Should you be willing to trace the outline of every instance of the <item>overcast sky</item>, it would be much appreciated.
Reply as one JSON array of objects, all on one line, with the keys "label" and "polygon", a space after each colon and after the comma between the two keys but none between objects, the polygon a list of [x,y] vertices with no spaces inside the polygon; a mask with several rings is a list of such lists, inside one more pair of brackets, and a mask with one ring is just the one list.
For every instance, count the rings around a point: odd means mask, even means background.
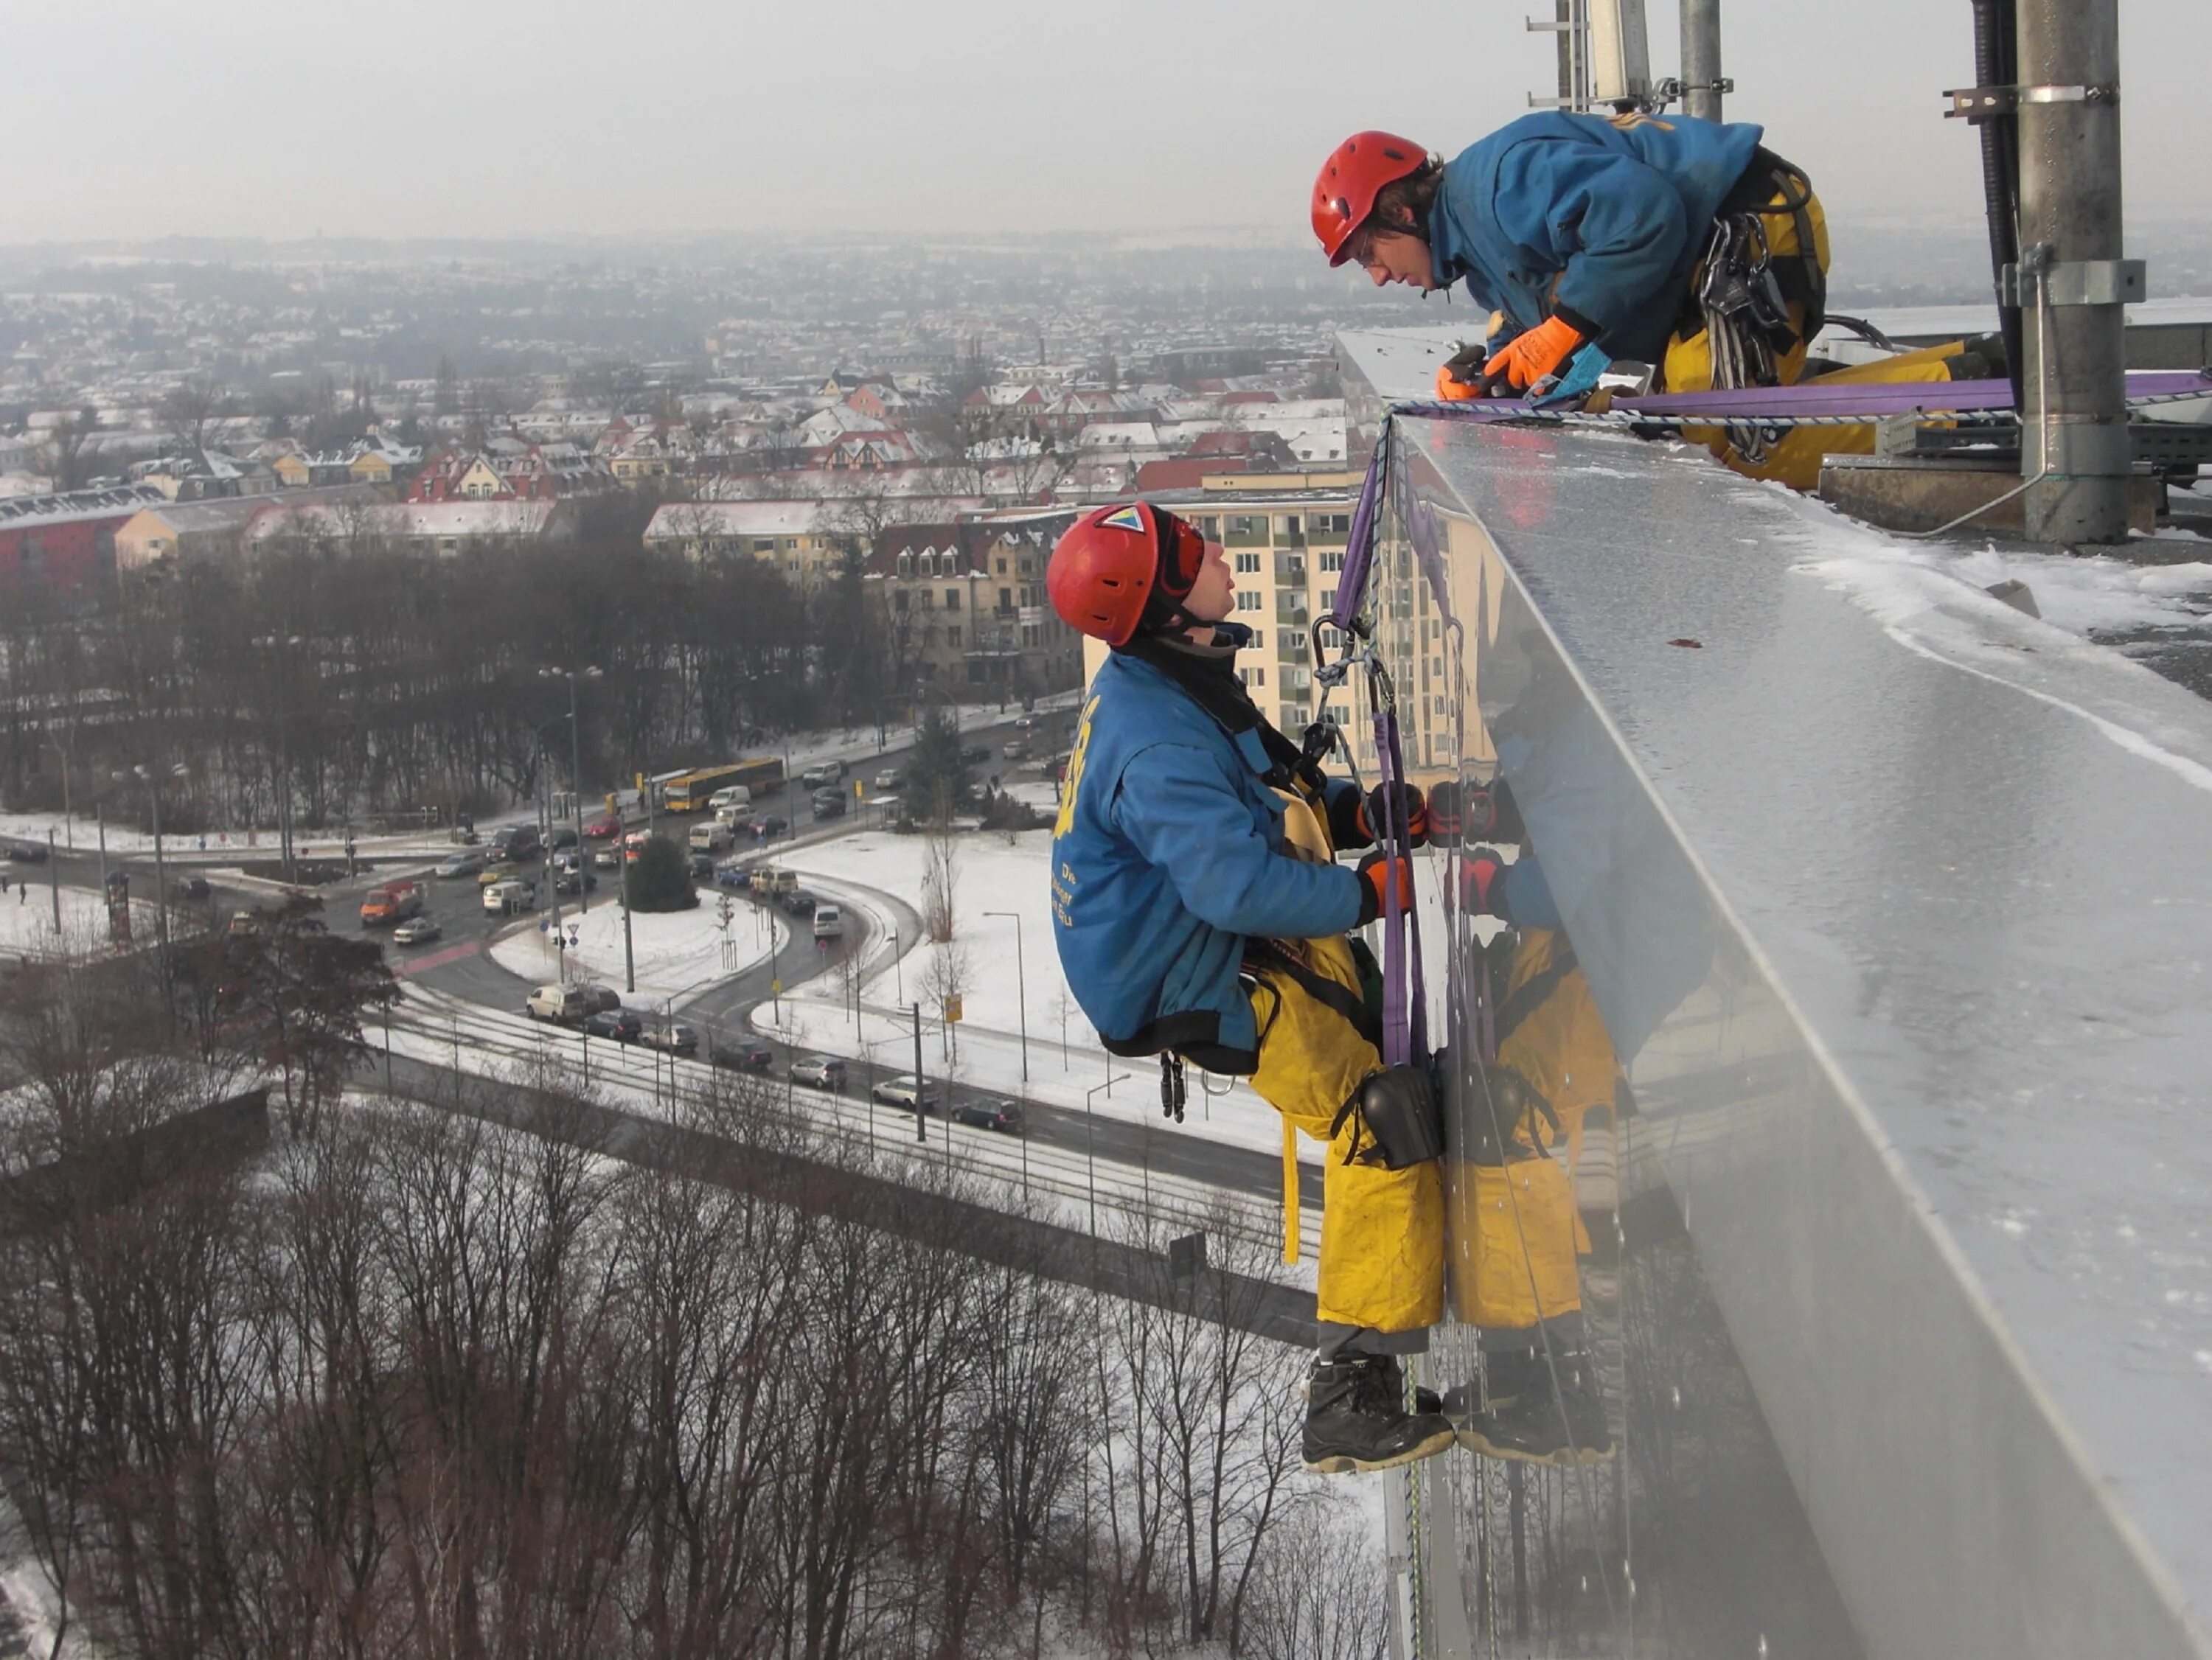
[{"label": "overcast sky", "polygon": [[[1310,182],[1325,151],[1349,130],[1383,125],[1450,154],[1524,109],[1526,94],[1552,90],[1551,38],[1522,27],[1549,0],[377,0],[368,6],[331,0],[0,0],[0,77],[9,115],[8,183],[0,191],[0,242],[210,234],[485,235],[769,229],[873,235],[1061,228],[1303,227]],[[1979,212],[1975,136],[1942,116],[1943,89],[1972,82],[1968,0],[1723,0],[1730,118],[1765,123],[1770,145],[1808,169],[1835,216],[1906,218]],[[2121,0],[2130,214],[2212,213],[2212,127],[2197,82],[2212,64],[2212,0]],[[1649,0],[1655,75],[1678,70],[1674,0]]]}]

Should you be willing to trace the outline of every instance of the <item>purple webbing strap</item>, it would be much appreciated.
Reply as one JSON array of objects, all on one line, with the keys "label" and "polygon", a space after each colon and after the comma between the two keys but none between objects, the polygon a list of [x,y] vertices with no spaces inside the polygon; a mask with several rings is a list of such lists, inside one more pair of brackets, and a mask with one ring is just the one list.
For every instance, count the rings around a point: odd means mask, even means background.
[{"label": "purple webbing strap", "polygon": [[[1420,1001],[1413,991],[1397,882],[1387,880],[1384,886],[1382,1057],[1386,1066],[1405,1064],[1413,1057],[1413,1009]],[[1395,712],[1381,706],[1379,698],[1373,704],[1378,758],[1378,784],[1382,801],[1382,841],[1385,852],[1396,853],[1404,850],[1402,814],[1396,793],[1398,744]]]},{"label": "purple webbing strap", "polygon": [[1386,416],[1364,478],[1350,529],[1344,566],[1329,620],[1340,631],[1349,633],[1371,566],[1382,484],[1394,423]]}]

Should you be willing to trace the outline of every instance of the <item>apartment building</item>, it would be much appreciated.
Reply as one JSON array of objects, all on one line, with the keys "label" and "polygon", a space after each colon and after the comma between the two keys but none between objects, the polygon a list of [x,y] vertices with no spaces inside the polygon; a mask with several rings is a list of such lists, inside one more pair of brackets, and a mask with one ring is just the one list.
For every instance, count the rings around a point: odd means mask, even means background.
[{"label": "apartment building", "polygon": [[[1318,712],[1316,645],[1322,663],[1335,661],[1340,641],[1325,619],[1336,603],[1360,476],[1354,472],[1209,476],[1198,489],[1158,493],[1147,499],[1194,522],[1207,540],[1223,544],[1234,577],[1237,620],[1256,631],[1252,645],[1237,655],[1237,668],[1255,702],[1282,731],[1297,740]],[[1396,688],[1401,746],[1409,772],[1448,766],[1451,754],[1443,618],[1425,584],[1416,580],[1410,552],[1385,541],[1373,585],[1376,653]],[[1376,764],[1366,675],[1357,669],[1328,694],[1328,706],[1350,737],[1360,774],[1371,778]],[[1085,677],[1103,657],[1104,648],[1093,640],[1085,646]]]}]

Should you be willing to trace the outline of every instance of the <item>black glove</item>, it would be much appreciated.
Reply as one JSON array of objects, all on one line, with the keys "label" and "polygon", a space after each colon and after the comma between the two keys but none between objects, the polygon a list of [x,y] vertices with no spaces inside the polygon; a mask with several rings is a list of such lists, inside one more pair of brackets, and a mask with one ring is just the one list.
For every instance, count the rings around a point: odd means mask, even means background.
[{"label": "black glove", "polygon": [[1474,388],[1481,385],[1483,367],[1488,355],[1487,346],[1480,342],[1463,346],[1441,367],[1438,385],[1440,393],[1446,390],[1443,384],[1445,379],[1459,383],[1462,387]]}]

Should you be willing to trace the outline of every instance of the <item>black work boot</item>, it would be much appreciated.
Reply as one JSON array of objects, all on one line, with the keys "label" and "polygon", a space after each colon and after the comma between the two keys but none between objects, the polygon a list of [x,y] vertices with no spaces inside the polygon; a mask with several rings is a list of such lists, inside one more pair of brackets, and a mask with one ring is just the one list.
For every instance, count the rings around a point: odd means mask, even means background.
[{"label": "black work boot", "polygon": [[1305,1469],[1318,1473],[1380,1470],[1408,1463],[1445,1450],[1455,1438],[1452,1425],[1439,1415],[1404,1411],[1402,1373],[1395,1357],[1352,1355],[1315,1364],[1309,1377],[1302,1450]]},{"label": "black work boot", "polygon": [[1578,1352],[1557,1355],[1558,1388],[1553,1387],[1552,1369],[1538,1352],[1522,1393],[1509,1405],[1497,1405],[1458,1421],[1458,1439],[1461,1445],[1480,1454],[1511,1461],[1560,1465],[1600,1463],[1612,1455],[1613,1443],[1589,1357]]},{"label": "black work boot", "polygon": [[[1387,1354],[1374,1358],[1386,1368],[1385,1374],[1391,1400],[1402,1405],[1405,1400],[1405,1383],[1402,1366],[1397,1356]],[[1433,1415],[1443,1411],[1443,1397],[1435,1391],[1417,1384],[1413,1390],[1413,1413],[1423,1415]]]},{"label": "black work boot", "polygon": [[1510,1348],[1484,1351],[1480,1379],[1453,1387],[1443,1395],[1442,1410],[1458,1426],[1464,1427],[1468,1421],[1486,1412],[1494,1414],[1512,1406],[1535,1384],[1536,1374],[1543,1370],[1543,1359],[1536,1349]]}]

